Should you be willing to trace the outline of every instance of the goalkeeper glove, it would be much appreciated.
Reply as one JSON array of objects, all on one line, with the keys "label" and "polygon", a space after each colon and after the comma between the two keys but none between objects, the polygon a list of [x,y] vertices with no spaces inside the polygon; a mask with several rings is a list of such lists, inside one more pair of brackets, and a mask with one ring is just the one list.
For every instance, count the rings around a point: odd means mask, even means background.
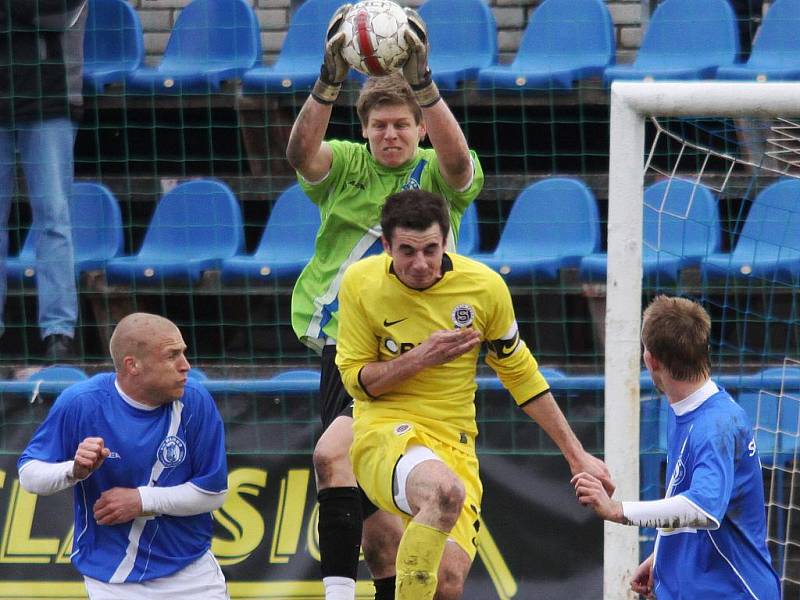
[{"label": "goalkeeper glove", "polygon": [[432,106],[441,99],[437,86],[432,80],[431,71],[428,65],[428,39],[427,30],[424,22],[416,11],[410,8],[404,8],[408,21],[408,27],[404,34],[409,47],[409,57],[403,68],[403,73],[415,94],[419,104],[423,109]]},{"label": "goalkeeper glove", "polygon": [[344,4],[337,9],[330,21],[327,29],[324,56],[324,60],[321,66],[320,74],[311,92],[314,99],[323,104],[333,104],[338,97],[342,84],[349,70],[349,66],[340,53],[345,37],[344,32],[340,31],[340,27],[352,5]]}]

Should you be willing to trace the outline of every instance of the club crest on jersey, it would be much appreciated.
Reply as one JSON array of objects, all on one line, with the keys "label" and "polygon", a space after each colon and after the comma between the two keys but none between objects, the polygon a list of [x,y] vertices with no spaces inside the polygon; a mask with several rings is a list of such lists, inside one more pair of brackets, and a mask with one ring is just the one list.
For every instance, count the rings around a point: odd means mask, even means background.
[{"label": "club crest on jersey", "polygon": [[471,325],[474,319],[474,309],[468,304],[459,304],[452,310],[451,317],[453,323],[456,328],[464,328]]},{"label": "club crest on jersey", "polygon": [[405,424],[405,423],[397,426],[394,431],[396,435],[400,436],[410,431],[411,431],[411,425],[409,424]]},{"label": "club crest on jersey", "polygon": [[168,468],[177,466],[183,462],[186,456],[186,447],[184,441],[175,436],[168,436],[163,440],[158,449],[157,454],[159,462],[163,465]]},{"label": "club crest on jersey", "polygon": [[685,477],[686,473],[685,465],[680,457],[679,457],[675,465],[671,478],[670,487],[676,486],[682,482]]}]

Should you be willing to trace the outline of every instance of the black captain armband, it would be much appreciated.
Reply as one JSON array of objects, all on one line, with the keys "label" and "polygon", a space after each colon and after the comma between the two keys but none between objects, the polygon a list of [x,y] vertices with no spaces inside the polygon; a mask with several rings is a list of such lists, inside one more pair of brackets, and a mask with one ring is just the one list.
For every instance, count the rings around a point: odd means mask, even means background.
[{"label": "black captain armband", "polygon": [[490,354],[499,360],[507,358],[515,353],[520,344],[520,338],[516,321],[503,338],[487,341],[487,348]]}]

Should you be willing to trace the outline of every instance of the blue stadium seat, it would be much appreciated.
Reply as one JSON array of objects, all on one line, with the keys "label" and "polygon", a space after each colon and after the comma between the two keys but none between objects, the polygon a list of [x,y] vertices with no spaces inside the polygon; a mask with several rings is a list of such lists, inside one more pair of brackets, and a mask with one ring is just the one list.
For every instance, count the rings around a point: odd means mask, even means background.
[{"label": "blue stadium seat", "polygon": [[218,268],[223,260],[237,254],[243,248],[243,228],[240,208],[232,191],[224,183],[213,180],[197,180],[180,184],[165,195],[157,205],[147,230],[140,250],[136,255],[120,257],[109,261],[106,267],[107,280],[111,283],[136,284],[158,284],[166,280],[197,282],[204,271]]},{"label": "blue stadium seat", "polygon": [[197,381],[205,381],[209,379],[207,373],[202,369],[198,367],[191,367],[188,373],[188,377]]},{"label": "blue stadium seat", "polygon": [[761,191],[752,203],[733,251],[729,254],[714,254],[701,261],[701,273],[708,278],[731,277],[745,279],[752,277],[796,285],[800,284],[800,180],[784,178]]},{"label": "blue stadium seat", "polygon": [[[692,266],[697,266],[702,258],[719,250],[720,238],[720,225],[716,198],[707,187],[684,180],[674,179],[670,181],[660,181],[648,187],[644,194],[644,225],[643,270],[644,278],[662,284],[677,284],[680,270]],[[582,258],[580,265],[580,276],[583,281],[605,281],[607,273],[607,254],[596,254]]]},{"label": "blue stadium seat", "polygon": [[507,220],[496,249],[492,254],[477,254],[472,257],[486,264],[510,281],[539,276],[550,279],[556,279],[562,267],[577,267],[583,256],[597,252],[600,241],[600,228],[596,201],[594,195],[581,180],[565,178],[550,178],[535,183],[524,189],[516,199]]},{"label": "blue stadium seat", "polygon": [[84,93],[102,93],[106,85],[124,81],[126,75],[139,68],[144,58],[143,32],[138,14],[131,4],[125,0],[90,0],[83,46],[84,56],[83,71]]},{"label": "blue stadium seat", "polygon": [[155,68],[141,67],[127,77],[128,91],[163,94],[204,93],[219,91],[223,81],[237,78],[260,62],[261,58],[260,28],[254,11],[245,0],[194,0],[181,11],[171,33],[160,65]]},{"label": "blue stadium seat", "polygon": [[279,55],[274,65],[267,67],[257,67],[249,70],[242,76],[243,92],[248,93],[285,92],[289,93],[309,91],[318,77],[323,56],[325,36],[328,24],[332,16],[342,3],[341,0],[306,0],[297,9],[292,17]]},{"label": "blue stadium seat", "polygon": [[313,255],[316,236],[320,225],[320,216],[318,208],[314,205],[298,184],[294,184],[282,193],[273,206],[259,244],[253,255],[237,256],[224,260],[221,268],[223,281],[245,280],[251,283],[286,278],[296,278]]},{"label": "blue stadium seat", "polygon": [[318,385],[320,376],[320,372],[312,369],[291,369],[289,370],[283,371],[271,377],[270,380],[274,382],[305,381],[312,381]]},{"label": "blue stadium seat", "polygon": [[694,80],[714,77],[718,67],[732,65],[739,52],[739,35],[735,14],[727,0],[666,0],[659,4],[652,15],[641,45],[633,65],[612,66],[605,70],[604,78],[607,83],[617,79],[636,80],[650,79],[663,80]]},{"label": "blue stadium seat", "polygon": [[419,13],[427,25],[431,49],[429,60],[434,79],[438,86],[444,90],[453,90],[466,80],[475,79],[480,69],[488,67],[497,62],[497,31],[494,17],[490,8],[484,0],[428,0],[419,9]]},{"label": "blue stadium seat", "polygon": [[535,9],[526,28],[514,61],[509,66],[492,66],[482,69],[478,76],[479,87],[484,90],[507,89],[534,89],[550,87],[570,89],[577,80],[594,76],[601,76],[607,66],[613,64],[615,53],[614,30],[611,18],[605,3],[600,0],[547,0]]},{"label": "blue stadium seat", "polygon": [[88,375],[82,370],[76,367],[64,365],[51,365],[30,374],[26,379],[27,381],[44,382],[73,383],[88,379]]},{"label": "blue stadium seat", "polygon": [[456,252],[462,255],[471,256],[479,251],[480,242],[479,227],[477,209],[474,202],[469,205],[464,213],[460,224],[458,240]]},{"label": "blue stadium seat", "polygon": [[[118,255],[123,250],[123,234],[120,208],[116,199],[108,188],[100,184],[91,182],[76,182],[71,186],[70,211],[72,227],[75,271],[77,276],[83,272],[103,268],[108,260]],[[18,256],[7,258],[7,275],[12,280],[21,280],[27,283],[34,283],[36,274],[36,242],[38,236],[36,230],[32,229],[28,233]]]},{"label": "blue stadium seat", "polygon": [[800,0],[777,0],[769,8],[754,40],[752,51],[745,64],[722,67],[717,71],[717,78],[733,80],[755,80],[759,81],[776,80],[795,80],[800,79],[800,25]]}]

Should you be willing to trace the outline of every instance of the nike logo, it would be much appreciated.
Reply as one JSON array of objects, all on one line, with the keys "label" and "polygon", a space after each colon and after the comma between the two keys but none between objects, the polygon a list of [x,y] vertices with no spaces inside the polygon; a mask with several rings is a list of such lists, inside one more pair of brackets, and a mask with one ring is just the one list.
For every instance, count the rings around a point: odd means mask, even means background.
[{"label": "nike logo", "polygon": [[389,327],[399,323],[407,319],[408,318],[403,318],[393,321],[389,321],[385,319],[382,324],[386,327]]}]

